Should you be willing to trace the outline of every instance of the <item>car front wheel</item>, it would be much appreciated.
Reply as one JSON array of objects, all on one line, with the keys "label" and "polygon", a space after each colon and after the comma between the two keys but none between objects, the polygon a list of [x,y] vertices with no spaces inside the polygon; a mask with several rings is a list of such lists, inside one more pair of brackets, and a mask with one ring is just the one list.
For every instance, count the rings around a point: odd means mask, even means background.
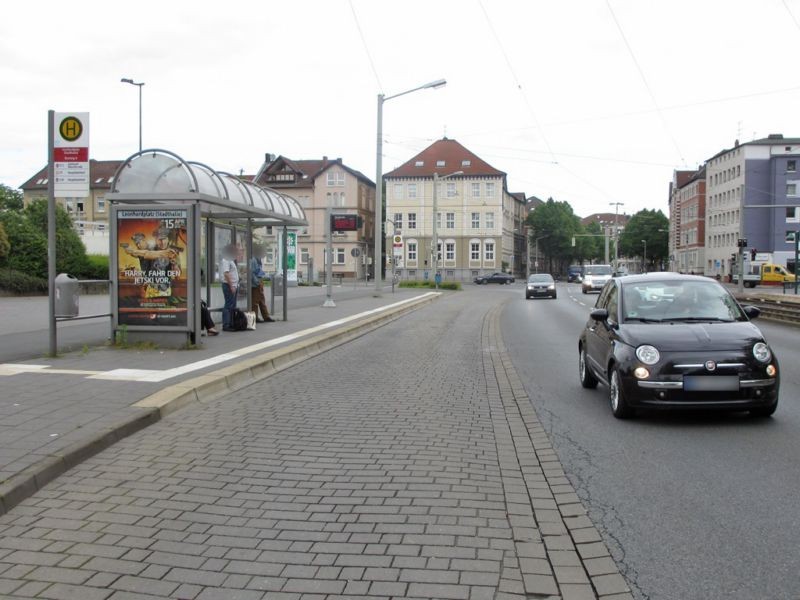
[{"label": "car front wheel", "polygon": [[579,376],[582,387],[589,389],[597,388],[598,381],[590,371],[586,362],[586,353],[584,348],[581,348],[579,354]]},{"label": "car front wheel", "polygon": [[618,367],[614,366],[611,371],[609,383],[609,397],[611,409],[614,416],[619,419],[625,419],[633,416],[634,410],[628,404],[625,398]]}]

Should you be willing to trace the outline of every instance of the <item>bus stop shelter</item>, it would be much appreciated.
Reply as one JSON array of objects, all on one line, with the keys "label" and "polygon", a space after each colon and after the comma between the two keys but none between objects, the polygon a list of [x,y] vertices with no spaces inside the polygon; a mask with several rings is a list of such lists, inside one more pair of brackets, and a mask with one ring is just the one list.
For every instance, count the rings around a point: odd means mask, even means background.
[{"label": "bus stop shelter", "polygon": [[[250,278],[254,233],[268,227],[282,229],[281,268],[283,283],[287,278],[287,228],[308,226],[305,212],[296,200],[286,195],[198,162],[184,160],[176,154],[162,149],[149,149],[135,153],[122,163],[115,175],[110,193],[105,197],[111,206],[110,262],[112,329],[118,338],[122,333],[128,341],[149,341],[167,345],[195,344],[199,342],[201,298],[211,307],[211,287],[221,279],[217,269],[223,246],[236,246],[241,285],[247,291],[237,302],[246,302],[247,311],[251,305]],[[283,285],[283,319],[288,317],[287,285]]]}]

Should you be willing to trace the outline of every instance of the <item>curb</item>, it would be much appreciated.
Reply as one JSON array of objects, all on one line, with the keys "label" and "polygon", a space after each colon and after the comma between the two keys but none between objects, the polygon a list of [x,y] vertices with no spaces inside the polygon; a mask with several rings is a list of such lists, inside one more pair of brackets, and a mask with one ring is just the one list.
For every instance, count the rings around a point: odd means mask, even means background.
[{"label": "curb", "polygon": [[192,403],[207,403],[225,394],[238,390],[370,332],[406,314],[438,299],[440,295],[432,294],[415,299],[401,306],[327,332],[239,362],[233,365],[167,387],[133,404],[141,413],[122,418],[115,424],[70,445],[58,452],[48,455],[0,484],[0,515],[4,514],[68,470],[121,440],[161,420],[165,416]]}]

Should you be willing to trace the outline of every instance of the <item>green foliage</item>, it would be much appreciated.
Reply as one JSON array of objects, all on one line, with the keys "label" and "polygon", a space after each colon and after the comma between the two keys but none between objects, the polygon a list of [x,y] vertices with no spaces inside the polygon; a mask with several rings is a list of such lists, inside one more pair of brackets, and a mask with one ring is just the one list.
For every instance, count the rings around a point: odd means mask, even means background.
[{"label": "green foliage", "polygon": [[18,190],[0,183],[0,211],[10,210],[13,211],[19,211],[23,209],[23,194]]},{"label": "green foliage", "polygon": [[[5,257],[0,256],[0,265],[32,276],[46,279],[48,254],[47,241],[47,200],[36,200],[24,209],[0,211],[0,222],[6,233],[10,248]],[[56,272],[63,272],[84,279],[91,270],[83,244],[74,229],[70,217],[62,207],[56,205]]]},{"label": "green foliage", "polygon": [[3,224],[4,223],[0,222],[0,264],[7,258],[10,248],[10,243]]},{"label": "green foliage", "polygon": [[[56,271],[70,274],[74,276],[84,277],[88,267],[85,248],[78,234],[74,229],[71,218],[63,207],[56,205],[56,244],[57,262]],[[48,206],[46,200],[37,200],[30,203],[24,211],[31,223],[47,238],[47,218]]]},{"label": "green foliage", "polygon": [[591,237],[577,238],[581,241],[579,246],[580,250],[578,257],[586,261],[601,262],[605,262],[605,238],[603,229],[598,222],[594,221],[588,224],[584,229],[583,234],[591,234]]},{"label": "green foliage", "polygon": [[87,255],[87,269],[83,272],[83,277],[87,279],[109,279],[109,257],[106,255],[96,255]]},{"label": "green foliage", "polygon": [[48,284],[47,279],[35,277],[22,272],[6,269],[0,269],[0,289],[20,295],[39,295],[48,291]]},{"label": "green foliage", "polygon": [[10,250],[3,262],[3,266],[30,276],[47,279],[47,243],[46,236],[42,235],[26,216],[23,212],[0,212],[0,220],[6,231],[10,245]]},{"label": "green foliage", "polygon": [[[534,256],[538,238],[539,268],[553,273],[564,272],[568,265],[581,255],[583,248],[578,246],[577,238],[575,247],[572,246],[572,239],[576,234],[583,233],[579,217],[574,214],[571,205],[565,201],[556,201],[550,198],[546,202],[540,205],[529,214],[527,221],[531,229],[530,243]],[[548,266],[542,265],[542,257],[546,258]]]},{"label": "green foliage", "polygon": [[650,210],[644,209],[631,217],[620,237],[619,246],[620,254],[626,256],[643,256],[644,246],[643,240],[646,240],[647,253],[646,260],[647,265],[660,265],[668,256],[668,234],[669,222],[667,217],[659,210]]}]

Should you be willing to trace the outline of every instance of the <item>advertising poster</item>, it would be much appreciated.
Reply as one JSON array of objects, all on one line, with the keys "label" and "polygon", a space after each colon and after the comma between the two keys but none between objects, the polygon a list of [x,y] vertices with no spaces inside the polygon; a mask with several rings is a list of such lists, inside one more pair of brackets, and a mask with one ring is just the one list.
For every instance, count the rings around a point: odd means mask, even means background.
[{"label": "advertising poster", "polygon": [[[286,255],[287,271],[287,281],[290,283],[297,282],[297,231],[287,231],[286,235],[287,257]],[[282,270],[282,256],[280,255],[282,244],[279,244],[278,251],[279,259],[276,265],[276,270],[281,273]]]},{"label": "advertising poster", "polygon": [[189,208],[170,209],[121,209],[117,210],[118,325],[147,326],[186,327],[188,323],[187,223],[189,216]]}]

